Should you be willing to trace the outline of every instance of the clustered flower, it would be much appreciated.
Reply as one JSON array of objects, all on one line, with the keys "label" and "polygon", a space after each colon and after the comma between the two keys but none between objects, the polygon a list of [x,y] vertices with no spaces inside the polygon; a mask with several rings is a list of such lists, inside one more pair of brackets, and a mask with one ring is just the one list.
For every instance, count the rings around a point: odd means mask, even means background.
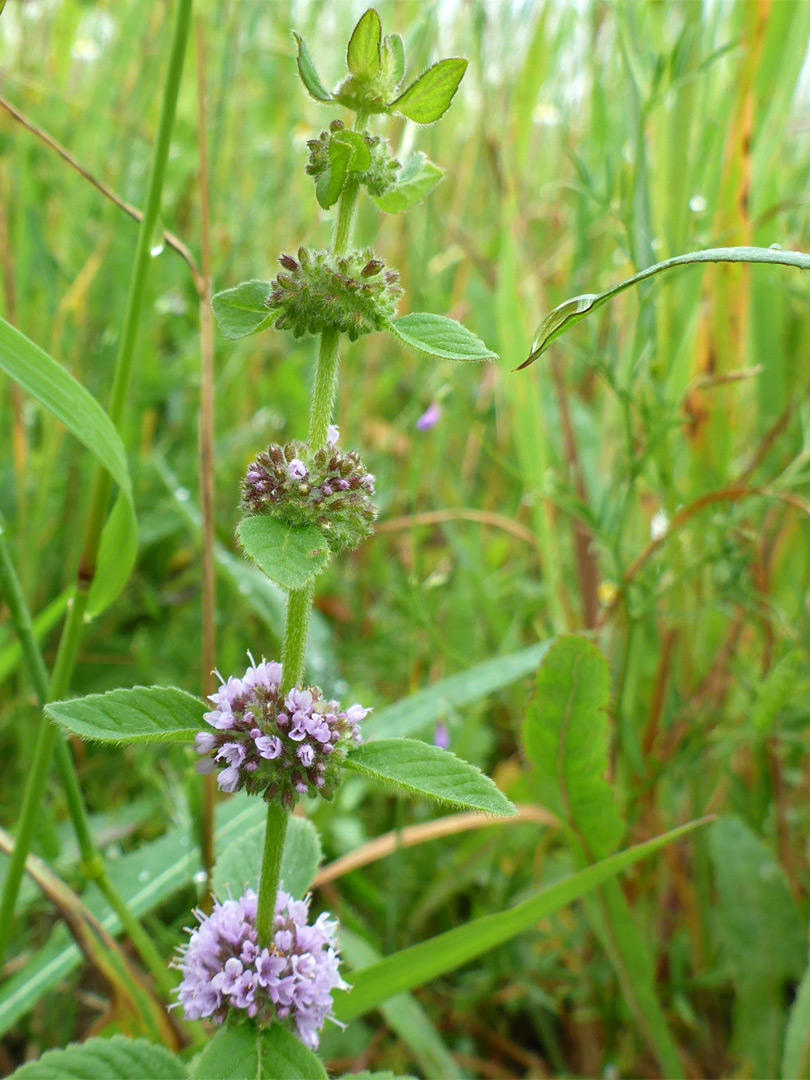
[{"label": "clustered flower", "polygon": [[242,1010],[262,1027],[277,1019],[293,1023],[302,1042],[313,1050],[318,1046],[320,1031],[332,1007],[332,990],[349,988],[338,972],[340,960],[336,938],[337,922],[324,912],[311,926],[308,921],[309,898],[297,901],[283,891],[278,891],[273,937],[267,947],[260,948],[255,923],[258,897],[252,889],[239,899],[216,900],[209,916],[196,909],[199,926],[190,931],[190,938],[174,964],[184,975],[178,989],[178,1002],[188,1020],[207,1018],[222,1024],[230,1009]]},{"label": "clustered flower", "polygon": [[371,711],[355,703],[343,712],[336,701],[325,700],[317,687],[294,687],[285,694],[280,689],[282,669],[280,663],[263,661],[257,665],[250,656],[251,664],[242,678],[230,677],[209,699],[216,707],[203,715],[212,730],[200,731],[195,738],[195,749],[204,758],[196,764],[199,772],[220,770],[217,779],[218,788],[229,793],[245,788],[249,794],[263,794],[266,801],[279,800],[288,808],[293,807],[301,795],[332,797],[338,782],[341,765],[349,749],[361,741],[358,723]]},{"label": "clustered flower", "polygon": [[[386,140],[378,136],[372,136],[366,131],[358,133],[369,150],[370,164],[366,170],[352,174],[365,186],[372,196],[382,196],[396,184],[396,175],[401,163],[391,157]],[[333,134],[344,130],[344,123],[337,119],[331,122],[328,131],[322,131],[318,139],[309,140],[307,144],[310,152],[306,172],[314,177],[316,182],[330,167],[329,143]]]},{"label": "clustered flower", "polygon": [[336,449],[338,428],[330,424],[327,445],[312,453],[307,443],[293,441],[281,446],[273,443],[250,463],[242,487],[242,508],[249,514],[263,514],[276,517],[290,525],[313,525],[321,530],[332,552],[352,549],[372,533],[378,510],[372,499],[374,492],[374,476],[366,471],[356,452],[342,453]]},{"label": "clustered flower", "polygon": [[326,328],[347,334],[352,341],[364,334],[383,329],[396,313],[396,305],[403,292],[397,270],[389,269],[367,249],[338,256],[330,251],[315,251],[300,247],[297,259],[283,253],[278,259],[283,269],[271,283],[271,290],[266,302],[268,309],[281,311],[274,323],[276,329],[291,329],[295,337],[319,333]]}]

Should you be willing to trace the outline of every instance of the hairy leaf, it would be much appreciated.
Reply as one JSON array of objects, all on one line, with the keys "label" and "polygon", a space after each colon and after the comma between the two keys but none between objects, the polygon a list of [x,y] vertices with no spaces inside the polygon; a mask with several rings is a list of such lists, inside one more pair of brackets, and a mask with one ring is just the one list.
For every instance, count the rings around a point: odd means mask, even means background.
[{"label": "hairy leaf", "polygon": [[391,996],[421,986],[435,978],[462,965],[531,928],[538,920],[582,896],[601,883],[640,859],[652,854],[666,844],[680,838],[709,819],[701,819],[619,853],[548,886],[535,895],[509,909],[474,920],[352,973],[353,988],[347,992],[336,991],[334,1012],[339,1020],[347,1021],[372,1009]]},{"label": "hairy leaf", "polygon": [[212,308],[221,333],[230,340],[236,340],[262,331],[270,325],[276,313],[268,312],[267,301],[272,285],[266,281],[252,280],[215,294],[212,299]]},{"label": "hairy leaf", "polygon": [[596,647],[585,638],[571,636],[558,639],[545,656],[537,673],[533,695],[523,723],[523,739],[525,751],[531,765],[541,801],[566,822],[592,858],[600,858],[616,848],[623,832],[623,824],[605,776],[608,762],[608,725],[606,712],[610,691],[610,676],[607,662]]},{"label": "hairy leaf", "polygon": [[297,32],[293,31],[292,35],[297,43],[298,50],[297,61],[298,73],[305,88],[312,98],[319,102],[326,103],[332,101],[332,96],[323,85],[318,75],[308,49],[304,40]]},{"label": "hairy leaf", "polygon": [[63,1049],[48,1050],[39,1060],[25,1064],[12,1074],[13,1080],[143,1080],[148,1077],[152,1080],[189,1080],[186,1064],[162,1047],[140,1039],[130,1039],[120,1035],[109,1038],[91,1038],[82,1043],[71,1044]]},{"label": "hairy leaf", "polygon": [[236,1026],[220,1028],[193,1064],[191,1080],[301,1080],[326,1080],[327,1074],[319,1059],[291,1032],[276,1023],[262,1032],[249,1023],[243,1023]]},{"label": "hairy leaf", "polygon": [[329,562],[329,550],[319,530],[313,526],[291,526],[267,516],[257,515],[242,520],[237,528],[237,536],[244,551],[264,572],[271,580],[287,589],[302,590]]},{"label": "hairy leaf", "polygon": [[378,13],[370,7],[361,17],[352,33],[347,50],[347,65],[351,74],[361,78],[371,78],[380,70],[380,54],[381,26]]},{"label": "hairy leaf", "polygon": [[402,80],[405,69],[405,58],[403,40],[398,34],[392,34],[383,38],[382,47],[382,57],[384,69],[390,80],[390,85],[396,87]]},{"label": "hairy leaf", "polygon": [[456,808],[477,810],[482,812],[510,816],[516,813],[515,808],[490,779],[478,769],[450,752],[417,740],[403,739],[384,739],[362,744],[351,751],[344,765],[377,780]]},{"label": "hairy leaf", "polygon": [[470,361],[482,361],[496,359],[497,355],[487,348],[478,337],[455,320],[429,313],[412,313],[390,321],[387,328],[397,337],[406,344],[422,352],[441,358]]},{"label": "hairy leaf", "polygon": [[412,83],[399,97],[388,106],[389,110],[398,112],[417,123],[430,124],[439,119],[449,107],[467,68],[467,60],[460,58],[449,58],[437,62]]},{"label": "hairy leaf", "polygon": [[[212,888],[214,893],[221,898],[230,895],[237,896],[243,893],[246,887],[257,889],[263,853],[265,822],[263,818],[238,837],[218,857],[214,866]],[[281,865],[280,876],[281,887],[298,899],[303,897],[309,889],[322,858],[320,839],[315,826],[306,818],[290,815]]]},{"label": "hairy leaf", "polygon": [[207,708],[201,700],[179,689],[155,686],[121,689],[74,699],[49,703],[45,707],[46,714],[66,730],[85,739],[119,743],[150,742],[190,742],[203,725],[202,717]]},{"label": "hairy leaf", "polygon": [[405,211],[423,200],[443,177],[443,170],[428,159],[424,153],[417,151],[410,157],[408,161],[398,173],[395,186],[381,196],[373,196],[374,200],[379,208],[386,213],[393,214]]},{"label": "hairy leaf", "polygon": [[520,370],[532,364],[561,335],[592,312],[625,290],[657,274],[680,266],[704,263],[733,262],[778,264],[804,269],[810,269],[810,255],[778,249],[751,247],[729,247],[703,250],[667,259],[646,269],[602,293],[581,295],[568,300],[554,308],[538,327],[531,345],[529,357],[519,366]]}]

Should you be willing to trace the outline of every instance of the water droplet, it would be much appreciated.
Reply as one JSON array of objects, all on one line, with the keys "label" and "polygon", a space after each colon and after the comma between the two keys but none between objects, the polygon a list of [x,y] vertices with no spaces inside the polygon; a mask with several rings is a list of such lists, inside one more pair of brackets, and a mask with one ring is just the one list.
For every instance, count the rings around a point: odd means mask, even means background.
[{"label": "water droplet", "polygon": [[150,238],[150,255],[155,258],[162,253],[165,247],[165,235],[162,220],[158,216]]},{"label": "water droplet", "polygon": [[769,245],[769,250],[774,251],[779,251],[783,250],[781,244],[777,243],[773,243]]},{"label": "water droplet", "polygon": [[138,874],[138,879],[140,882],[144,882],[148,881],[151,875],[149,869],[142,869]]},{"label": "water droplet", "polygon": [[707,200],[703,195],[695,194],[689,200],[689,209],[694,213],[703,213],[707,208]]},{"label": "water droplet", "polygon": [[183,487],[180,487],[175,490],[175,497],[178,501],[183,502],[188,501],[189,497],[189,490]]},{"label": "water droplet", "polygon": [[203,884],[207,881],[207,876],[205,870],[199,870],[192,875],[192,882],[196,884]]}]

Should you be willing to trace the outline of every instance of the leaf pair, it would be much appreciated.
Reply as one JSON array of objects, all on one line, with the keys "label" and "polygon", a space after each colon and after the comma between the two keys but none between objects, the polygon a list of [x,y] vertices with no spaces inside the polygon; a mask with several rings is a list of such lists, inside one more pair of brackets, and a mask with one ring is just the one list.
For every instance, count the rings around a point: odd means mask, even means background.
[{"label": "leaf pair", "polygon": [[317,201],[322,208],[328,210],[338,201],[349,175],[354,172],[363,172],[369,168],[371,161],[369,149],[361,135],[354,131],[345,129],[331,134],[327,150],[329,166],[318,179],[315,187]]}]

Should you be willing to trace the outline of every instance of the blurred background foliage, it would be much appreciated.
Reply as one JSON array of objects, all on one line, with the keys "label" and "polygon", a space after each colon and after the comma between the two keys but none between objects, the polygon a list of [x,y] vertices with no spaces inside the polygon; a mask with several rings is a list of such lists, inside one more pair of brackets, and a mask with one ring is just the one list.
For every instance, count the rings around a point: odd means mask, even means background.
[{"label": "blurred background foliage", "polygon": [[[320,579],[310,672],[327,689],[380,708],[447,676],[569,630],[592,629],[613,670],[612,782],[628,821],[627,843],[711,810],[719,823],[625,878],[622,886],[669,1026],[691,1075],[778,1075],[789,1008],[806,963],[810,850],[808,528],[810,331],[805,277],[785,267],[685,268],[616,299],[519,374],[536,324],[559,301],[603,289],[670,254],[737,243],[809,250],[808,3],[380,1],[384,30],[402,32],[412,71],[446,55],[467,55],[471,64],[449,116],[421,132],[399,119],[380,123],[400,159],[416,144],[447,171],[428,202],[397,218],[362,204],[358,239],[401,270],[407,309],[458,317],[501,354],[499,364],[466,367],[413,354],[383,334],[365,337],[344,354],[338,418],[345,444],[358,447],[378,480],[380,533]],[[363,1064],[435,1075],[656,1075],[658,1067],[618,973],[579,906],[420,993],[418,1021],[371,1016],[324,1041],[335,1067]],[[187,265],[157,242],[126,431],[140,524],[138,568],[121,599],[86,631],[74,691],[166,682],[198,693],[201,679],[197,435],[200,360],[198,298]],[[307,142],[336,114],[308,99],[296,79],[290,27],[302,32],[329,86],[343,74],[341,51],[363,3],[198,0],[206,35],[214,289],[273,275],[278,253],[327,242],[330,226],[303,172]],[[2,313],[105,401],[137,227],[7,112],[0,110],[0,268]],[[170,3],[10,0],[0,22],[0,93],[131,203],[142,198],[166,57]],[[409,847],[325,886],[323,897],[353,933],[384,953],[510,903],[569,870],[573,860],[556,829],[525,821]],[[278,596],[248,575],[233,542],[239,479],[257,448],[304,434],[314,344],[271,332],[234,344],[216,339],[217,666],[225,675],[245,664],[245,650],[276,656],[284,611]],[[0,497],[24,585],[50,660],[80,541],[91,461],[58,424],[4,381],[0,390]],[[80,776],[108,854],[122,859],[170,829],[190,834],[198,785],[184,749],[78,747]],[[525,677],[468,706],[441,710],[452,750],[489,769],[513,800],[537,802],[518,736],[530,687]],[[88,972],[72,971],[5,1024],[0,1068],[111,1023],[102,992]],[[31,749],[33,699],[0,606],[0,821],[11,828]],[[429,806],[403,804],[352,778],[329,809],[316,812],[327,858],[343,855],[383,832],[434,818]],[[199,252],[197,105],[191,49],[163,197],[163,224]],[[79,883],[61,794],[55,784],[37,836],[37,851]],[[7,973],[15,980],[53,928],[53,912],[26,886],[27,921]],[[191,882],[150,914],[150,927],[169,953],[199,886]],[[425,431],[415,421],[436,401],[441,418]]]}]

